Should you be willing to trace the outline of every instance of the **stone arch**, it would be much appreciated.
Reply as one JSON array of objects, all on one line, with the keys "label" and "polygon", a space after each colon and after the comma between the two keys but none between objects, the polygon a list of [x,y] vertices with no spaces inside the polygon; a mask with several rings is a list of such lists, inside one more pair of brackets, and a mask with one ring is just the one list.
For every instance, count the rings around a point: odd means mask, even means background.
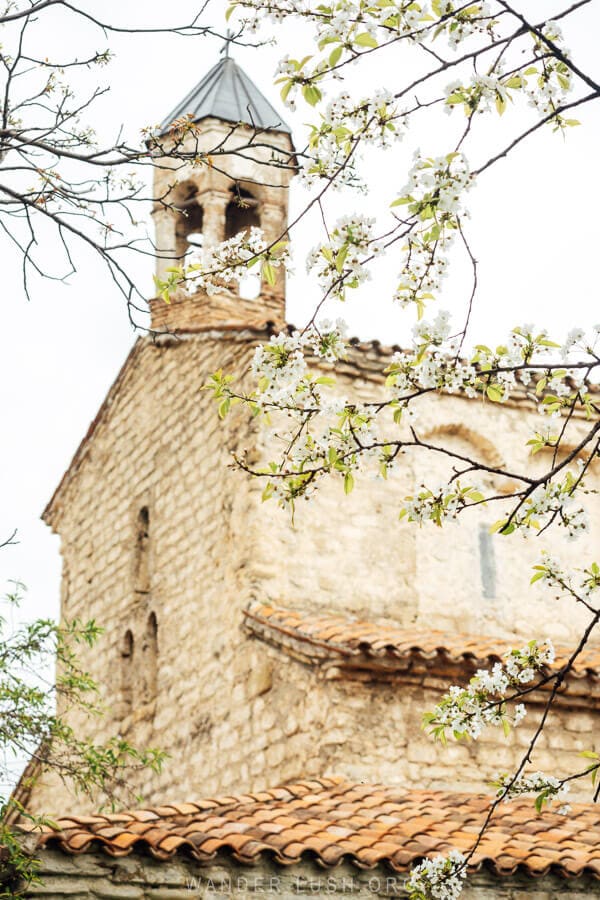
[{"label": "stone arch", "polygon": [[426,440],[449,436],[457,438],[471,445],[480,453],[482,461],[487,465],[496,467],[500,467],[504,465],[503,458],[495,446],[490,440],[479,433],[467,427],[461,423],[447,423],[438,425],[426,432],[422,437]]}]

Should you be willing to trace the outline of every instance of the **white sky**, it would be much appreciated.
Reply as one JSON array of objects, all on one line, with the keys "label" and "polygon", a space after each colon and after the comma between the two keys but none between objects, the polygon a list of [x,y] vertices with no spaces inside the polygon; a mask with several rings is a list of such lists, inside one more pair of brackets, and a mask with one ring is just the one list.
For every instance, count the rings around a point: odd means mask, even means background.
[{"label": "white sky", "polygon": [[[19,545],[0,551],[0,591],[9,579],[20,579],[28,585],[27,615],[55,615],[58,609],[60,567],[58,541],[38,519],[134,340],[122,298],[93,257],[79,255],[80,271],[67,286],[50,283],[35,284],[33,302],[27,303],[21,285],[18,260],[12,247],[1,236],[4,342],[0,393],[5,435],[2,444],[0,538],[17,528]],[[584,109],[575,113],[585,126],[571,130],[566,141],[546,130],[486,175],[472,197],[471,241],[480,263],[480,294],[472,334],[479,339],[493,340],[514,324],[534,320],[558,332],[599,321],[597,268],[598,146],[600,115]],[[45,55],[88,44],[94,50],[110,45],[118,54],[111,66],[91,76],[111,85],[111,94],[94,105],[93,124],[100,135],[109,136],[122,124],[133,141],[142,126],[159,121],[218,59],[218,42],[186,38],[137,36],[104,40],[82,28],[78,34],[66,22],[49,17],[38,39]],[[397,264],[392,258],[376,281],[352,304],[327,310],[330,316],[345,315],[354,333],[389,343],[406,340],[413,320],[390,305],[385,292],[392,287]],[[384,205],[405,184],[407,163],[415,146],[433,154],[451,146],[433,120],[425,124],[415,143],[373,161],[370,192],[365,209]],[[282,52],[299,53],[297,45],[283,46],[297,32],[287,29],[278,48],[236,50],[234,56],[291,123],[298,128],[312,116],[304,106],[293,116],[283,110],[271,77]],[[589,8],[577,14],[565,32],[567,41],[583,68],[599,76],[597,60],[598,11]],[[298,323],[310,313],[310,287],[303,275],[302,256],[314,241],[314,223],[309,223],[297,233],[297,273],[289,287],[289,320]],[[141,5],[131,0],[106,0],[101,5],[103,17],[118,16],[122,23],[164,21],[164,4],[152,0]],[[440,306],[459,310],[466,291],[463,281],[454,277]],[[371,85],[394,86],[391,63],[389,71],[378,68],[369,75]],[[196,4],[189,0],[170,3],[173,18],[185,21]],[[351,212],[358,207],[352,194],[337,196],[334,213]],[[496,138],[492,129],[475,145],[477,159]],[[546,15],[550,3],[533,0],[527,5],[534,16]],[[151,264],[139,261],[137,271],[151,291]],[[298,210],[304,195],[296,188],[292,202]],[[356,76],[351,76],[344,87],[357,92]],[[450,122],[444,117],[438,120],[446,129]],[[212,20],[217,23],[218,0]]]}]

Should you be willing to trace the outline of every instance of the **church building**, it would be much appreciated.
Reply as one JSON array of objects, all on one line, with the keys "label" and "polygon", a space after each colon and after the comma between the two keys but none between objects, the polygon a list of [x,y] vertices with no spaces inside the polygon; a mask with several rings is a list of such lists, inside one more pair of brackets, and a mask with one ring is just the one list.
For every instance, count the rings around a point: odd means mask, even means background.
[{"label": "church building", "polygon": [[[421,859],[471,849],[494,794],[488,784],[498,772],[512,771],[524,755],[548,695],[542,688],[531,695],[526,721],[506,739],[491,728],[478,742],[434,743],[420,722],[451,684],[461,684],[531,638],[552,638],[560,667],[581,631],[585,612],[529,583],[537,542],[490,535],[498,510],[480,506],[467,525],[421,528],[397,520],[401,500],[421,478],[441,481],[448,463],[406,455],[402,475],[389,482],[363,480],[347,498],[338,482],[325,485],[311,502],[299,504],[294,521],[273,503],[261,503],[262,484],[231,468],[231,452],[245,448],[261,460],[269,438],[237,408],[222,422],[204,385],[217,368],[245,378],[255,346],[286,327],[285,276],[279,273],[274,285],[253,281],[209,295],[180,291],[170,303],[151,299],[152,332],[137,340],[45,511],[44,520],[62,540],[62,616],[95,620],[105,631],[94,649],[81,648],[81,663],[99,685],[105,716],[91,720],[78,711],[70,717],[76,732],[101,741],[119,733],[138,746],[159,748],[169,755],[161,773],[140,772],[131,788],[141,799],[130,812],[98,812],[50,773],[41,773],[27,800],[32,811],[48,813],[57,823],[38,840],[42,880],[34,896],[173,900],[215,894],[231,897],[348,894],[358,898],[402,896],[406,873]],[[169,200],[154,207],[158,275],[199,247],[210,247],[256,224],[271,241],[285,232],[296,157],[290,129],[234,59],[222,58],[162,124],[163,133],[186,116],[200,125],[182,138],[200,152],[219,145],[225,150],[211,166],[165,160],[155,171],[155,196]],[[571,814],[537,813],[531,798],[501,805],[472,860],[464,898],[546,899],[600,897],[600,815],[584,782],[575,782]],[[502,407],[456,396],[433,396],[422,407],[419,434],[494,464],[529,465],[527,443],[537,411],[524,392]],[[531,766],[556,775],[580,771],[582,750],[600,749],[600,644],[584,651],[556,704]],[[336,374],[341,393],[367,401],[379,387],[394,347],[356,340]],[[590,536],[581,539],[584,559],[600,544],[600,510],[595,503]],[[561,538],[548,531],[544,544],[560,556]]]}]

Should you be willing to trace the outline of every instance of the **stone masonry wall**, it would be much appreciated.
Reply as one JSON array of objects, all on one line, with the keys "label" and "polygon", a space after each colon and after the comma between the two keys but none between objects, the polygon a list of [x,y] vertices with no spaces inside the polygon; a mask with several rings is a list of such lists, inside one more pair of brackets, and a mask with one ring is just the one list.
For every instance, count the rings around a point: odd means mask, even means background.
[{"label": "stone masonry wall", "polygon": [[[73,857],[56,850],[45,849],[41,858],[42,883],[30,889],[26,896],[46,900],[65,898],[95,900],[185,900],[221,900],[226,897],[242,900],[255,900],[259,897],[293,900],[302,897],[360,900],[405,896],[403,885],[406,877],[382,866],[364,871],[346,862],[329,871],[308,860],[290,867],[278,866],[265,858],[253,867],[243,866],[230,859],[219,860],[212,865],[200,867],[194,860],[181,855],[163,863],[138,854],[118,859],[112,858],[98,851]],[[567,880],[550,875],[534,879],[524,874],[501,878],[483,870],[471,876],[462,895],[467,900],[552,900],[559,897],[568,900],[586,900],[600,895],[600,881],[584,877]]]},{"label": "stone masonry wall", "polygon": [[[411,527],[397,521],[398,506],[420,464],[406,457],[406,473],[386,484],[366,480],[346,499],[340,484],[330,483],[310,504],[299,504],[294,523],[272,503],[260,504],[261,484],[227,468],[230,450],[247,446],[252,434],[239,411],[220,423],[210,396],[199,389],[217,367],[242,371],[253,350],[255,335],[200,333],[161,344],[139,341],[92,436],[50,507],[47,518],[61,535],[64,564],[63,615],[93,618],[106,630],[97,649],[82,653],[82,663],[99,683],[107,712],[101,720],[74,719],[76,730],[101,740],[119,732],[141,745],[161,747],[171,755],[161,775],[140,774],[131,785],[147,804],[250,790],[309,775],[342,774],[354,779],[423,788],[478,789],[499,770],[508,770],[521,756],[536,714],[506,742],[494,732],[473,745],[434,746],[420,729],[420,715],[440,698],[432,687],[331,681],[245,633],[241,611],[253,597],[299,608],[337,610],[400,623],[523,638],[549,635],[568,642],[581,624],[568,606],[528,588],[534,540],[523,544],[513,538],[494,538],[496,596],[484,596],[478,547],[467,524],[445,529]],[[524,462],[529,414],[518,408],[481,410],[479,403],[437,398],[423,410],[420,429],[449,442]],[[570,772],[580,767],[576,753],[594,746],[598,714],[562,708],[541,741],[536,768]],[[64,787],[49,777],[35,789],[31,806],[50,813],[88,809],[95,804],[66,796]],[[370,396],[374,383],[364,376],[353,383],[362,398]],[[500,513],[483,511],[484,524]],[[598,539],[598,510],[591,540]]]}]

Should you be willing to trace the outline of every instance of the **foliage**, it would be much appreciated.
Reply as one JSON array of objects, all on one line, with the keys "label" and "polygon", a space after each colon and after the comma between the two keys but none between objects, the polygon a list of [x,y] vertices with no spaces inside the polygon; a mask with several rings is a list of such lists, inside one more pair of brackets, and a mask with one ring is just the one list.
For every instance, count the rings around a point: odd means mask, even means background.
[{"label": "foliage", "polygon": [[[61,779],[78,794],[88,796],[96,803],[101,796],[111,808],[133,797],[127,783],[134,771],[144,768],[159,772],[164,759],[164,753],[153,749],[140,750],[118,735],[102,745],[80,738],[69,722],[71,713],[76,710],[92,717],[101,717],[102,711],[96,684],[79,666],[76,655],[78,646],[95,647],[102,631],[93,620],[86,622],[75,620],[58,625],[54,621],[40,619],[13,627],[12,621],[18,613],[24,587],[17,582],[4,602],[5,609],[0,618],[0,784],[9,786],[14,775],[14,763],[30,759],[17,791],[10,795],[0,795],[0,847],[4,848],[0,866],[0,885],[10,879],[18,878],[26,884],[36,877],[37,860],[27,852],[11,824],[18,817],[33,827],[53,824],[48,818],[27,811],[22,801],[40,775],[48,771]],[[56,662],[56,678],[46,675],[53,667]],[[8,896],[14,896],[14,888],[10,886]]]}]

